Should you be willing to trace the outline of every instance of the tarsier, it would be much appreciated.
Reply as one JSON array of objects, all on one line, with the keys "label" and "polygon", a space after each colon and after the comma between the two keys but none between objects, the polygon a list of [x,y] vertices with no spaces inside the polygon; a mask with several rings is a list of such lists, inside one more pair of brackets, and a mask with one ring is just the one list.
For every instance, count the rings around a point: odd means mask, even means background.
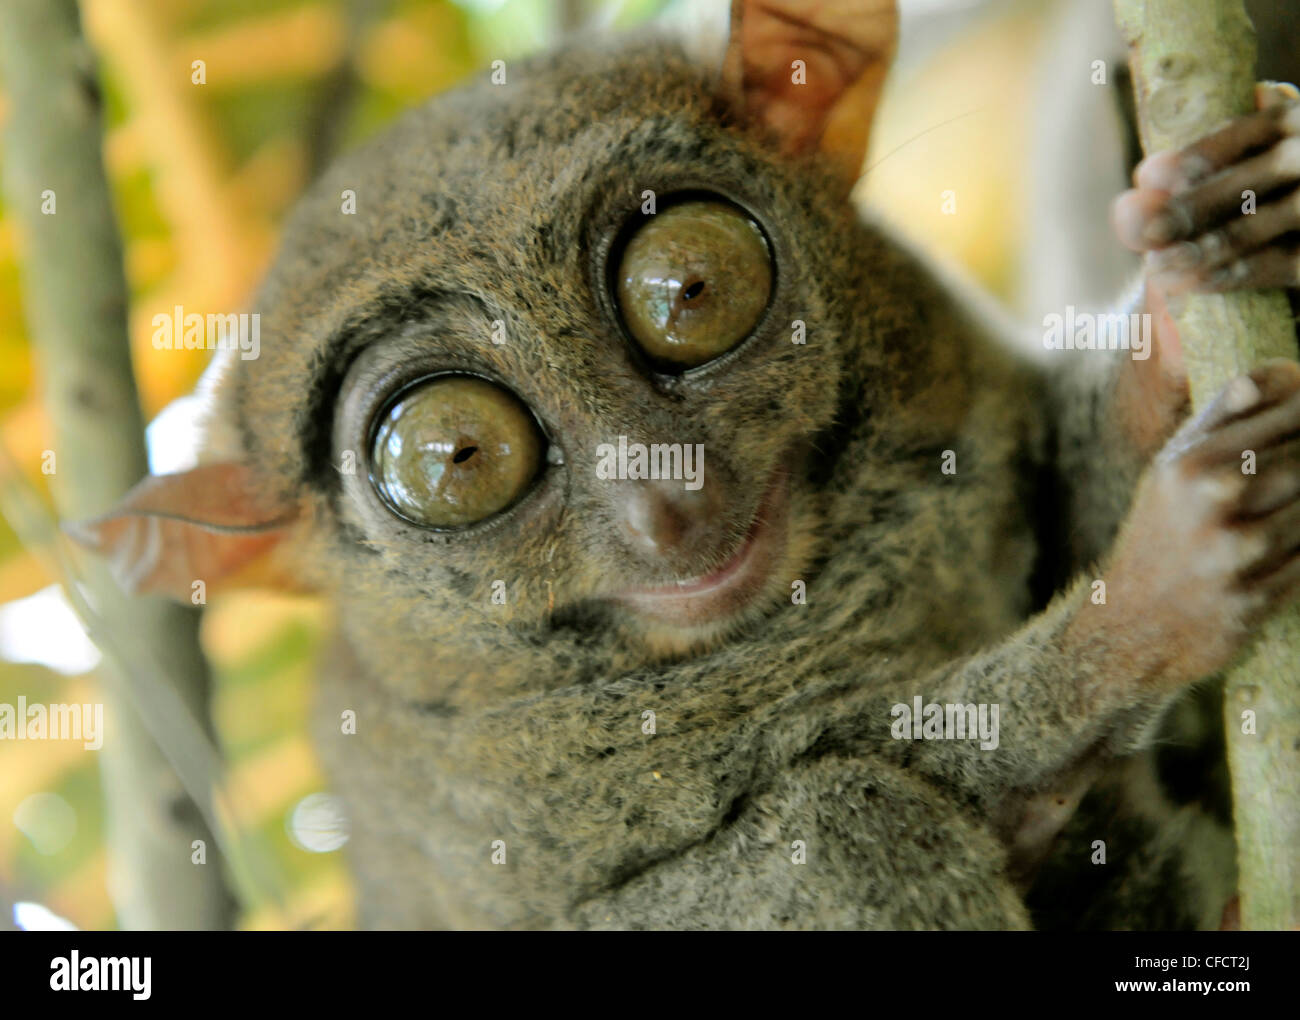
[{"label": "tarsier", "polygon": [[[1290,88],[1260,87],[1259,108],[1185,151],[1149,158],[1115,211],[1118,230],[1134,247],[1182,252],[1142,293],[1156,321],[1150,358],[1119,350],[1027,354],[1004,324],[855,212],[848,199],[897,32],[892,0],[851,5],[737,2],[722,64],[703,64],[670,42],[542,55],[431,101],[329,171],[297,208],[260,297],[262,356],[224,366],[202,467],[146,481],[89,533],[145,587],[181,592],[265,565],[296,586],[323,592],[337,612],[318,692],[317,747],[348,810],[363,923],[380,927],[1023,928],[1053,921],[1025,905],[1042,882],[1088,886],[1114,926],[1217,926],[1232,884],[1180,862],[1178,818],[1129,806],[1060,833],[1089,787],[1119,782],[1175,696],[1228,663],[1262,619],[1300,585],[1300,365],[1265,363],[1188,421],[1177,336],[1163,309],[1185,288],[1295,286],[1295,197],[1276,200],[1300,180],[1300,106]],[[997,706],[998,739],[915,739],[896,724],[918,697],[924,705]],[[701,449],[702,485],[607,468],[619,446],[655,448],[661,466]],[[1185,242],[1214,231],[1213,265],[1192,264]],[[1262,196],[1256,215],[1240,215],[1243,188]]]}]

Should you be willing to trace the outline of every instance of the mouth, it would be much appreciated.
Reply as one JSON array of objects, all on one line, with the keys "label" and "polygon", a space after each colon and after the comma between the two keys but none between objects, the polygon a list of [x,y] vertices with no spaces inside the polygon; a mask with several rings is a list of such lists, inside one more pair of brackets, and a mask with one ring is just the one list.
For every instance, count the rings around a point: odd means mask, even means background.
[{"label": "mouth", "polygon": [[723,624],[751,605],[764,590],[785,552],[788,519],[789,477],[785,465],[779,465],[774,471],[754,513],[750,526],[738,549],[726,563],[709,574],[663,586],[633,588],[615,596],[615,600],[643,616],[678,627],[697,627]]}]

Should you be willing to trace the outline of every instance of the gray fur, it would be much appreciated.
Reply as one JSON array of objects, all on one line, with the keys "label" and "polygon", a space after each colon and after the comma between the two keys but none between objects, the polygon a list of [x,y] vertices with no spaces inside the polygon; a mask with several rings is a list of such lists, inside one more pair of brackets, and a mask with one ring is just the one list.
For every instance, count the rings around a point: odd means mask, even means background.
[{"label": "gray fur", "polygon": [[[225,379],[220,397],[264,486],[309,506],[309,555],[299,567],[337,606],[337,639],[322,669],[316,744],[350,812],[363,922],[382,927],[1023,928],[1031,923],[1004,849],[1027,800],[1082,766],[1132,752],[1159,719],[1171,689],[1114,682],[1106,663],[1070,644],[1069,626],[1087,607],[1087,575],[1071,580],[1044,606],[1065,566],[1070,496],[1055,502],[1054,450],[1087,446],[1087,436],[1060,434],[1044,368],[1018,359],[912,255],[851,214],[812,160],[783,160],[719,101],[712,75],[665,45],[622,52],[571,51],[511,66],[506,87],[480,80],[421,108],[331,170],[299,207],[255,310],[262,312],[263,354]],[[623,545],[593,466],[595,444],[621,433],[706,444],[712,478],[735,495],[727,533],[739,539],[773,463],[794,463],[790,548],[760,609],[737,628],[693,635],[686,647],[622,615],[601,598],[621,574],[662,581],[717,565],[653,563]],[[766,324],[728,364],[673,389],[655,388],[640,371],[602,303],[595,265],[612,231],[640,206],[642,190],[715,189],[747,205],[776,242],[779,282]],[[410,367],[469,369],[505,381],[532,407],[565,456],[530,497],[490,527],[452,538],[402,526],[338,465],[342,450],[364,452],[365,382]],[[983,752],[971,742],[893,740],[891,706],[912,700],[1001,704],[1001,747]],[[1128,502],[1119,492],[1087,524],[1108,542]],[[1098,556],[1103,538],[1085,538],[1074,560]],[[340,214],[341,190],[356,190],[357,215]],[[807,322],[807,346],[790,343],[791,320]],[[492,580],[507,581],[508,605],[490,603]],[[790,604],[793,580],[808,582],[807,606]],[[493,319],[506,320],[509,342],[489,343]],[[341,733],[340,714],[357,712],[357,734]],[[956,453],[956,475],[939,470],[946,450]],[[506,863],[492,863],[493,840],[505,841]],[[656,713],[656,733],[642,733],[644,711]],[[791,863],[800,840],[808,863]]]}]

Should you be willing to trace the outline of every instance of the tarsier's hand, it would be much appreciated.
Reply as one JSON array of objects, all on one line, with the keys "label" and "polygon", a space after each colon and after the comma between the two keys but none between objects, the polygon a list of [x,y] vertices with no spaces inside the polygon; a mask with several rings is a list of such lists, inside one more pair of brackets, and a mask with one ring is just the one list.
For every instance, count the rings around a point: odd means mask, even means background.
[{"label": "tarsier's hand", "polygon": [[1255,89],[1257,112],[1236,119],[1184,149],[1153,153],[1134,170],[1134,188],[1118,196],[1111,211],[1115,232],[1125,245],[1146,255],[1145,309],[1152,315],[1154,345],[1149,359],[1127,364],[1119,376],[1116,407],[1128,441],[1145,455],[1160,447],[1187,411],[1187,382],[1177,325],[1169,313],[1169,297],[1185,292],[1300,287],[1300,99],[1300,90],[1290,84],[1260,83]]},{"label": "tarsier's hand", "polygon": [[1300,590],[1300,363],[1273,359],[1231,382],[1207,408],[1183,425],[1155,459],[1140,484],[1106,573],[1110,605],[1132,629],[1126,657],[1142,675],[1173,685],[1191,681],[1223,668],[1260,620]]},{"label": "tarsier's hand", "polygon": [[1136,251],[1152,253],[1147,264],[1148,275],[1166,293],[1300,287],[1300,242],[1293,233],[1300,230],[1300,90],[1290,84],[1262,83],[1256,87],[1257,112],[1236,119],[1184,149],[1151,154],[1134,172],[1135,187],[1118,197],[1111,212],[1119,240]]}]

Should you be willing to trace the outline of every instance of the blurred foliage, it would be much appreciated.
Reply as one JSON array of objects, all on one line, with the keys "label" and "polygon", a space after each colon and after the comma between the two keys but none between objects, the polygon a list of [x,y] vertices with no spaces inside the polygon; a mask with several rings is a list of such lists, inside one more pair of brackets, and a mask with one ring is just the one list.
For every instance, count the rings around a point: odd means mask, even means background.
[{"label": "blurred foliage", "polygon": [[[575,15],[605,28],[633,26],[667,7],[703,6],[695,0],[567,0],[81,0],[86,31],[100,59],[107,117],[106,158],[123,234],[132,300],[132,350],[147,417],[190,390],[208,361],[206,352],[155,352],[150,345],[150,318],[177,303],[196,310],[244,308],[273,251],[278,225],[327,151],[354,145],[408,107],[497,59],[520,57],[557,39]],[[289,884],[285,909],[252,903],[242,921],[248,927],[347,926],[355,913],[341,855],[306,853],[290,840],[285,821],[295,802],[326,787],[305,734],[313,667],[327,623],[321,607],[302,599],[241,592],[215,599],[204,616],[203,643],[216,671],[214,715],[242,825],[253,826],[272,849]],[[881,214],[959,259],[994,288],[1006,287],[1016,204],[1018,139],[989,141],[990,132],[1021,121],[1023,80],[1005,72],[1027,43],[1024,21],[982,38],[955,44],[894,88],[881,114],[874,150],[885,154],[868,176],[863,192]],[[37,900],[84,928],[113,927],[96,757],[75,741],[5,742],[0,746],[0,898]],[[22,242],[0,204],[0,439],[27,477],[45,492],[40,462],[51,433],[39,399],[18,291]],[[0,662],[0,702],[95,702],[95,675],[67,677],[40,666]],[[17,807],[35,793],[57,793],[75,812],[75,836],[59,851],[42,855],[12,821]],[[0,519],[0,605],[33,594],[58,580]],[[980,217],[941,217],[936,195],[951,184],[952,167],[962,167],[965,209],[982,209]],[[974,120],[955,133],[922,131],[978,107],[1004,116]],[[944,64],[961,72],[962,88],[928,72]],[[206,62],[206,85],[190,81],[195,60]],[[972,167],[972,150],[987,162]]]}]

